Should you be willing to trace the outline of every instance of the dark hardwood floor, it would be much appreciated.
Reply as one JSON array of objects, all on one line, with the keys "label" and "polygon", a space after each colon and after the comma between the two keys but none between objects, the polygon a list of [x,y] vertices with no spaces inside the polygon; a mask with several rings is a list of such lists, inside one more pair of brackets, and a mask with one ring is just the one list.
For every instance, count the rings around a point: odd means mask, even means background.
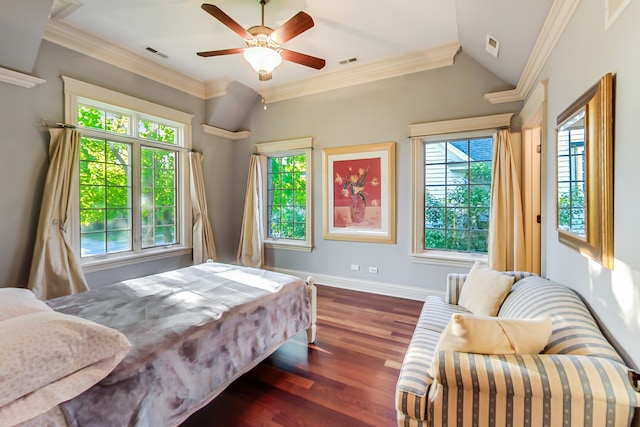
[{"label": "dark hardwood floor", "polygon": [[318,290],[318,318],[317,339],[315,345],[307,346],[305,334],[294,337],[267,359],[232,384],[210,404],[191,416],[181,427],[292,426],[370,426],[383,427],[396,425],[396,412],[394,406],[395,386],[402,360],[422,306],[421,302],[345,290],[319,285]]}]

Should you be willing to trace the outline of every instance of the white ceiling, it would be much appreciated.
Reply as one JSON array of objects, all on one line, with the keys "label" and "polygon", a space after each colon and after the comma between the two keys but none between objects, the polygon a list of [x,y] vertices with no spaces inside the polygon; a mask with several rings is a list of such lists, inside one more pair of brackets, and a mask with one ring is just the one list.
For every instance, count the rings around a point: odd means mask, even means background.
[{"label": "white ceiling", "polygon": [[[301,10],[312,16],[316,26],[284,44],[285,48],[326,59],[326,67],[319,71],[286,61],[273,72],[273,79],[267,82],[259,82],[256,74],[240,55],[204,58],[196,56],[196,52],[245,46],[242,38],[203,10],[198,0],[54,0],[48,31],[64,32],[65,37],[45,37],[62,44],[61,39],[70,40],[67,47],[74,48],[72,40],[80,41],[92,37],[94,47],[99,44],[101,49],[120,49],[139,62],[171,71],[209,86],[225,86],[234,80],[259,92],[326,75],[347,74],[365,66],[423,55],[431,49],[459,42],[464,51],[512,86],[516,86],[550,9],[552,0],[523,1],[503,0],[271,0],[265,7],[265,25],[275,29]],[[260,24],[261,8],[258,0],[209,0],[245,28]],[[483,49],[487,33],[500,40],[500,53],[496,59]],[[339,61],[357,56],[358,62],[340,66]],[[168,56],[164,58],[146,51],[148,46]]]}]

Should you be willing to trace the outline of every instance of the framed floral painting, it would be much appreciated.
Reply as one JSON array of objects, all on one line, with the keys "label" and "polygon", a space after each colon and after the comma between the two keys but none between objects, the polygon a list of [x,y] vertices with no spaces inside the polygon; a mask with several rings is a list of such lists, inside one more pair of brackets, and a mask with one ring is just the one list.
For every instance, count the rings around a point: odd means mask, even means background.
[{"label": "framed floral painting", "polygon": [[330,240],[342,240],[366,242],[396,243],[395,204],[395,142],[381,143],[323,149],[323,238]]}]

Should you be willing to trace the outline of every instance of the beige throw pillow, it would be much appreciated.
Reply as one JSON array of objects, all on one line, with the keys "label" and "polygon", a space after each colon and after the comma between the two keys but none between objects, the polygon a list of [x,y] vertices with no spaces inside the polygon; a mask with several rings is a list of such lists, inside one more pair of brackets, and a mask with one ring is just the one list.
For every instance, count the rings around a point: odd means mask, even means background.
[{"label": "beige throw pillow", "polygon": [[455,313],[440,337],[437,351],[451,351],[484,354],[536,354],[543,350],[547,344],[552,332],[551,318],[529,319],[509,319],[505,318]]},{"label": "beige throw pillow", "polygon": [[455,313],[441,335],[434,352],[434,357],[430,372],[434,378],[437,371],[438,355],[439,351],[447,351],[483,354],[536,354],[541,352],[547,344],[552,332],[552,323],[550,318],[530,319],[511,319],[467,314]]},{"label": "beige throw pillow", "polygon": [[502,303],[510,291],[514,280],[513,276],[506,275],[492,269],[486,265],[476,262],[470,271],[463,285],[458,303],[461,306],[478,315],[494,316],[497,314]]}]

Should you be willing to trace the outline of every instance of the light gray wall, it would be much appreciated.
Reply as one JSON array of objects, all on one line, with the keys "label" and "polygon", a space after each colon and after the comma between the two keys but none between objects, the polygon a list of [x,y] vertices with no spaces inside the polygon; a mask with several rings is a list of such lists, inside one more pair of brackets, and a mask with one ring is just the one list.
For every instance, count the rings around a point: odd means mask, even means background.
[{"label": "light gray wall", "polygon": [[[230,174],[233,145],[230,141],[205,134],[200,126],[205,120],[205,102],[200,99],[45,41],[41,46],[33,72],[35,76],[45,79],[46,83],[28,89],[0,82],[0,148],[2,153],[0,163],[0,286],[25,286],[27,282],[48,160],[48,132],[38,125],[41,118],[62,121],[64,117],[64,99],[61,74],[193,114],[193,146],[204,151],[203,168],[206,182],[209,211],[221,259],[228,260],[235,257],[236,243],[231,242],[228,224],[234,213],[227,208],[232,189],[224,183]],[[137,267],[98,272],[88,275],[89,286],[95,286],[135,276],[139,276],[191,264],[190,256],[144,264]]]},{"label": "light gray wall", "polygon": [[[623,13],[608,31],[604,31],[604,3],[600,1],[582,1],[543,70],[539,79],[548,79],[548,114],[547,145],[545,149],[546,212],[543,233],[547,249],[546,260],[548,277],[577,289],[588,302],[613,336],[628,353],[636,365],[640,364],[640,253],[638,243],[640,239],[638,186],[640,182],[638,127],[640,112],[640,61],[637,42],[640,38],[640,1],[631,2]],[[614,270],[609,270],[587,259],[568,247],[559,243],[555,226],[555,140],[554,127],[557,115],[608,72],[615,73],[614,212]]]},{"label": "light gray wall", "polygon": [[[250,117],[251,138],[239,145],[236,154],[237,171],[236,179],[241,185],[236,193],[236,206],[242,202],[250,153],[255,150],[254,143],[309,136],[313,137],[313,180],[314,250],[310,253],[282,250],[266,250],[266,262],[269,266],[354,280],[380,282],[387,284],[426,289],[443,290],[447,273],[463,269],[414,263],[409,260],[411,226],[410,222],[411,174],[410,143],[408,137],[408,124],[471,117],[519,111],[522,103],[493,105],[483,99],[484,93],[505,88],[505,83],[465,54],[461,53],[456,57],[454,66],[380,81],[310,96],[269,104],[266,112],[257,104]],[[396,140],[397,244],[381,244],[322,240],[322,148],[375,143]],[[350,264],[359,264],[362,270],[355,272],[350,270]],[[368,273],[368,266],[378,267],[379,274]],[[241,215],[236,218],[234,228],[239,233]]]}]

